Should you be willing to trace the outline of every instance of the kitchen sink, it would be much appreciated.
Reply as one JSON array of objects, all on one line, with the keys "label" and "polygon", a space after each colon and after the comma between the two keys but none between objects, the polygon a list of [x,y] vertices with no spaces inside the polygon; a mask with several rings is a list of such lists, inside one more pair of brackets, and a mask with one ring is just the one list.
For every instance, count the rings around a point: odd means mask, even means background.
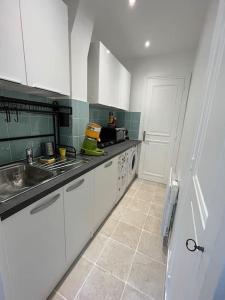
[{"label": "kitchen sink", "polygon": [[49,179],[53,176],[53,173],[47,170],[35,167],[36,166],[29,165],[25,163],[19,163],[4,167],[0,167],[0,203],[6,202],[12,197],[25,191],[32,187],[33,187]]}]

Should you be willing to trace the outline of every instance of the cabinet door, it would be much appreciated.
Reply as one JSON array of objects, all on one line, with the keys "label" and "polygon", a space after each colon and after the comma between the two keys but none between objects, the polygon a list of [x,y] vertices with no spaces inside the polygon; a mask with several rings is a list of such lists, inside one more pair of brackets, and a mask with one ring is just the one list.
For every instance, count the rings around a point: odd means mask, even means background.
[{"label": "cabinet door", "polygon": [[120,69],[119,92],[119,108],[123,109],[124,110],[129,110],[130,96],[130,92],[131,76],[124,66],[120,65]]},{"label": "cabinet door", "polygon": [[63,197],[62,190],[58,190],[8,218],[2,222],[7,257],[9,266],[11,291],[14,294],[12,300],[35,300],[46,299],[60,279],[65,271],[65,249],[64,226],[63,203]]},{"label": "cabinet door", "polygon": [[68,23],[68,14],[66,4],[61,0],[20,0],[21,6],[21,13],[23,33],[26,65],[28,85],[46,90],[57,92],[62,94],[69,95],[69,56]]},{"label": "cabinet door", "polygon": [[102,222],[107,216],[115,204],[116,203],[117,191],[118,166],[118,156],[95,169],[94,180],[94,205],[95,203],[94,211],[95,221],[94,219],[95,229],[99,227]]},{"label": "cabinet door", "polygon": [[64,187],[64,198],[65,220],[66,244],[66,250],[67,264],[70,265],[80,253],[85,245],[93,234],[93,223],[94,219],[93,214],[93,171],[83,176],[70,183]]},{"label": "cabinet door", "polygon": [[99,103],[105,105],[115,107],[119,107],[119,89],[120,71],[120,67],[121,65],[114,55],[103,45],[100,43],[99,66]]},{"label": "cabinet door", "polygon": [[114,71],[113,73],[114,67],[114,61],[113,56],[104,45],[100,43],[99,52],[99,96],[98,94],[99,100],[99,104],[107,105],[108,106],[112,106],[114,89],[113,85],[114,75]]},{"label": "cabinet door", "polygon": [[0,78],[14,82],[24,84],[26,84],[26,78],[24,56],[23,50],[22,31],[21,26],[20,13],[19,0],[1,0],[0,3],[0,67]]}]

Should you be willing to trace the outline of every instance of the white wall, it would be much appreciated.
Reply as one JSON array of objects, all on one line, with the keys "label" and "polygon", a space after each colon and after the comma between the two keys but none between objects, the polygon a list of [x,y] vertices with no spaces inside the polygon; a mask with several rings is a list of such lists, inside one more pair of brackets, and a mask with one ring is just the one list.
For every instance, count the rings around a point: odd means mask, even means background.
[{"label": "white wall", "polygon": [[94,22],[94,16],[92,7],[90,1],[86,0],[65,0],[68,6],[69,20],[70,49],[71,83],[71,98],[76,100],[87,101],[87,59],[93,30]]},{"label": "white wall", "polygon": [[195,51],[189,51],[185,53],[176,53],[164,55],[145,57],[147,58],[140,58],[125,60],[125,64],[128,69],[132,75],[131,98],[130,109],[133,111],[140,111],[140,107],[144,107],[145,103],[146,81],[147,77],[167,76],[186,77],[190,76],[191,71],[192,72],[195,55]]},{"label": "white wall", "polygon": [[142,113],[139,136],[140,140],[142,138],[143,126],[143,117],[145,109],[147,85],[148,78],[153,77],[178,77],[185,78],[185,88],[184,97],[187,97],[188,88],[189,88],[190,77],[193,69],[193,65],[195,57],[195,51],[188,51],[188,52],[168,54],[167,55],[149,56],[151,57],[133,59],[125,60],[124,62],[126,66],[132,75],[131,91],[130,106],[130,111],[141,111]]}]

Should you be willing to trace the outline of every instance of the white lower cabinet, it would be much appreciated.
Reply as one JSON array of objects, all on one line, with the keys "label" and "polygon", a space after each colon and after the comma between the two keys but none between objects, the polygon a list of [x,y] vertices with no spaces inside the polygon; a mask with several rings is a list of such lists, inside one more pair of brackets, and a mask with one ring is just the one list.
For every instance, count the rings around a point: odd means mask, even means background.
[{"label": "white lower cabinet", "polygon": [[9,267],[10,280],[9,284],[10,288],[11,300],[36,300],[45,299],[58,282],[65,272],[65,250],[64,227],[63,202],[63,197],[62,188],[47,196],[13,215],[2,222],[2,226],[5,242],[5,250]]},{"label": "white lower cabinet", "polygon": [[3,233],[4,243],[3,247],[8,268],[9,277],[7,284],[7,294],[11,295],[6,300],[45,300],[63,276],[66,271],[77,257],[100,225],[107,216],[116,203],[117,191],[118,169],[118,156],[108,161],[49,195],[2,221],[1,225]]},{"label": "white lower cabinet", "polygon": [[85,245],[91,237],[93,233],[94,221],[93,209],[98,209],[94,207],[94,191],[93,193],[94,185],[94,177],[93,179],[94,172],[92,171],[77,179],[71,182],[64,187],[64,200],[65,222],[66,248],[66,254],[67,266],[71,265],[71,264],[79,254],[82,250]]},{"label": "white lower cabinet", "polygon": [[116,202],[117,189],[118,167],[118,157],[117,157],[101,165],[95,169],[94,184],[95,189],[94,190],[94,202],[95,206],[94,213],[94,225],[95,231],[99,227],[102,222],[106,217],[110,211],[114,206]]}]

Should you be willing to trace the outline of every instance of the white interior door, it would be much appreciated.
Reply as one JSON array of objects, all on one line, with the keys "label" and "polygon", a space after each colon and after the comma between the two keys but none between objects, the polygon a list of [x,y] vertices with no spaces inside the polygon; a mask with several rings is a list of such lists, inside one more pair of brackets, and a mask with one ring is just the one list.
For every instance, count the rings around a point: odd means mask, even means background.
[{"label": "white interior door", "polygon": [[[179,212],[179,216],[173,236],[171,246],[168,266],[167,283],[168,288],[167,293],[167,299],[176,300],[180,299],[187,300],[219,299],[214,297],[217,284],[215,278],[218,278],[218,267],[212,268],[215,250],[217,246],[217,235],[224,226],[225,203],[224,199],[225,191],[225,171],[224,167],[225,163],[225,101],[223,100],[225,96],[225,88],[224,84],[225,72],[225,55],[224,44],[225,20],[224,22],[225,11],[224,0],[222,0],[223,3],[220,8],[220,18],[217,23],[219,30],[223,29],[215,45],[213,58],[207,83],[205,87],[204,108],[202,115],[200,117],[200,123],[193,153],[190,176],[187,185],[186,196],[183,200]],[[186,248],[186,240],[191,238],[195,240],[196,244],[204,247],[204,252],[199,251],[189,252]],[[220,253],[221,257],[218,258],[219,265],[225,266],[224,254]],[[209,274],[208,269],[215,270]],[[206,277],[209,283],[211,284],[206,284]],[[225,299],[225,294],[220,300]]]},{"label": "white interior door", "polygon": [[178,154],[174,152],[175,146],[179,139],[177,139],[179,118],[180,114],[184,88],[184,79],[150,79],[147,98],[146,100],[144,122],[144,139],[142,147],[141,159],[140,176],[141,178],[162,183],[167,183],[169,174],[169,170],[172,163],[172,156]]}]

